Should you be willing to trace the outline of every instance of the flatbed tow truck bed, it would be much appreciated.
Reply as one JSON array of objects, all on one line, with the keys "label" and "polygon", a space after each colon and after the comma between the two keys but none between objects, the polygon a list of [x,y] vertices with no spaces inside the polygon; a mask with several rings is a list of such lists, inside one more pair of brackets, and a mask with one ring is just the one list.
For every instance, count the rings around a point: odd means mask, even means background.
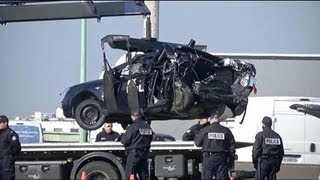
[{"label": "flatbed tow truck bed", "polygon": [[[22,147],[22,151],[17,158],[16,165],[16,179],[33,179],[30,177],[37,177],[41,179],[78,179],[83,171],[83,169],[86,169],[88,176],[97,176],[100,174],[97,172],[103,170],[102,176],[107,177],[107,174],[115,172],[117,174],[116,179],[124,179],[124,166],[126,155],[123,145],[119,142],[97,142],[91,143],[53,143],[23,144]],[[174,177],[172,178],[193,179],[198,175],[197,171],[198,167],[198,160],[201,159],[201,155],[200,148],[195,146],[193,142],[175,141],[176,142],[169,141],[171,142],[152,142],[150,152],[149,161],[150,173],[152,177],[165,178]],[[107,163],[108,168],[104,168],[97,165],[97,171],[90,169],[88,167],[96,164]],[[51,169],[59,172],[48,173],[43,171],[44,166],[47,172]],[[168,170],[163,168],[176,166],[175,170]]]},{"label": "flatbed tow truck bed", "polygon": [[[16,165],[17,179],[32,179],[35,177],[42,179],[78,179],[82,171],[83,167],[96,162],[107,162],[118,174],[117,179],[124,179],[124,164],[126,156],[124,146],[119,142],[89,142],[87,143],[51,143],[29,144],[23,144],[21,153],[17,158]],[[149,161],[150,173],[154,179],[165,179],[169,178],[186,179],[200,179],[201,175],[201,152],[199,147],[196,147],[192,141],[171,141],[169,142],[152,142],[151,145]],[[318,179],[320,172],[320,165],[297,164],[283,163],[280,171],[278,174],[278,179]],[[234,171],[230,174],[236,179],[253,179],[254,173],[254,169],[251,162],[244,162],[236,161]],[[44,171],[44,169],[50,169],[56,171],[49,173]],[[23,167],[29,167],[29,171],[23,170]],[[170,167],[177,167],[169,172]],[[90,174],[95,176],[95,171]],[[110,173],[107,169],[104,173]]]}]

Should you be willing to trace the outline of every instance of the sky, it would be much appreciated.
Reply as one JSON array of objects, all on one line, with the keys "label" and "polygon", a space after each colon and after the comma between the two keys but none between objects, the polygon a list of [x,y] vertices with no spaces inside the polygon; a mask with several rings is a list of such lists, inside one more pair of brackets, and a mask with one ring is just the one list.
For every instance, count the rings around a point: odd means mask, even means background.
[{"label": "sky", "polygon": [[[170,2],[161,0],[159,15],[159,40],[181,43],[188,43],[192,37],[199,44],[204,44],[208,46],[207,51],[212,52],[247,53],[287,53],[320,54],[320,2],[299,2],[295,1],[273,2],[244,2],[176,1]],[[59,21],[9,23],[0,27],[0,114],[5,114],[10,117],[27,116],[37,111],[53,113],[60,104],[63,97],[59,95],[65,88],[80,83],[80,20],[61,20]],[[258,92],[256,96],[308,96],[319,97],[320,84],[318,79],[320,66],[320,61],[309,61],[247,60],[256,65],[257,73],[257,84]],[[87,81],[97,79],[101,72],[102,62],[102,52],[100,46],[100,39],[109,34],[125,34],[138,38],[143,38],[143,16],[127,16],[125,17],[103,17],[99,23],[96,19],[88,19],[87,66]],[[112,52],[107,54],[112,65],[119,56]]]}]

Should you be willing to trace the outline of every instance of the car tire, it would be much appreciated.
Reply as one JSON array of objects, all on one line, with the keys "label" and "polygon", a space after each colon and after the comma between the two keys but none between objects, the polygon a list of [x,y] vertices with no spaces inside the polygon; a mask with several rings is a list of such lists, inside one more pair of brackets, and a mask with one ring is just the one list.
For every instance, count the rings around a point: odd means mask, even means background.
[{"label": "car tire", "polygon": [[99,161],[93,161],[95,162],[91,162],[83,166],[78,172],[76,176],[76,179],[81,179],[81,176],[83,172],[86,172],[87,176],[87,179],[100,179],[111,180],[120,179],[118,174],[115,168],[110,164],[105,162]]},{"label": "car tire", "polygon": [[104,116],[101,110],[101,109],[100,105],[98,101],[94,99],[88,99],[83,101],[76,107],[75,114],[75,118],[80,127],[86,130],[95,130],[101,127],[104,123]]}]

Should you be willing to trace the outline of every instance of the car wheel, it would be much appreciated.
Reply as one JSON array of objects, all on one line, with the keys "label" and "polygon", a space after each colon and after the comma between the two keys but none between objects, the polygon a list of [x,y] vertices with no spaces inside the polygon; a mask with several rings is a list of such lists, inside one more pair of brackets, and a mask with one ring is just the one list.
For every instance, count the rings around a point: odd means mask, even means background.
[{"label": "car wheel", "polygon": [[91,162],[82,167],[78,172],[76,176],[76,179],[81,179],[81,174],[85,171],[87,175],[87,179],[96,179],[107,180],[111,180],[120,179],[118,174],[114,167],[111,165],[105,162],[99,161],[94,161],[96,162]]},{"label": "car wheel", "polygon": [[76,107],[75,114],[75,118],[80,127],[86,130],[94,130],[99,128],[103,125],[104,121],[104,117],[101,111],[101,109],[100,105],[98,101],[94,99],[88,99],[83,101]]}]

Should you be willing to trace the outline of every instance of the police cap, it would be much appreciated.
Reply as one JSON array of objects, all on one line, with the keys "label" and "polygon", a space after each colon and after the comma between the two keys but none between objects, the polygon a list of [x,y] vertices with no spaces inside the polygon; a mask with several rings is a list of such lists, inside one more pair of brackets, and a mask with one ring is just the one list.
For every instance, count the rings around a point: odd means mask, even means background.
[{"label": "police cap", "polygon": [[262,121],[263,124],[270,127],[272,126],[272,119],[270,117],[266,116],[265,116]]},{"label": "police cap", "polygon": [[224,111],[226,106],[224,105],[219,105],[212,113],[211,111],[210,118],[219,118],[220,119]]},{"label": "police cap", "polygon": [[142,114],[141,110],[139,109],[133,109],[131,112],[131,116],[141,116]]},{"label": "police cap", "polygon": [[9,121],[7,117],[4,115],[0,115],[0,122],[8,122]]}]

